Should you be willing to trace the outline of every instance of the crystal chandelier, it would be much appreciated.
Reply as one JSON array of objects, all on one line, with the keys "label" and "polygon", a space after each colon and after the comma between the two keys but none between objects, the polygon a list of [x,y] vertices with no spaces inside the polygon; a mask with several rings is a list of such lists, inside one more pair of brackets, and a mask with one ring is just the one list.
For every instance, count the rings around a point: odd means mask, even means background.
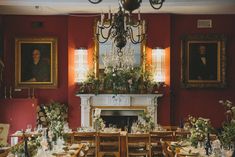
[{"label": "crystal chandelier", "polygon": [[[141,4],[142,0],[119,0],[123,5],[124,9],[129,11],[132,10],[132,11],[140,7],[140,2]],[[166,0],[149,0],[151,7],[155,9],[160,9],[162,7],[163,3]],[[87,0],[90,2],[94,4],[97,4],[101,2],[103,0]]]},{"label": "crystal chandelier", "polygon": [[[140,43],[146,38],[145,29],[145,21],[140,19],[140,11],[138,14],[138,19],[134,19],[131,15],[132,11],[133,11],[139,8],[142,1],[143,0],[119,0],[119,9],[117,13],[111,15],[111,11],[109,11],[108,16],[105,20],[105,16],[102,12],[100,21],[98,21],[97,26],[97,31],[96,35],[97,39],[100,43],[104,43],[111,39],[113,40],[117,48],[117,54],[119,57],[123,55],[123,50],[122,52],[123,46],[124,48],[129,40],[132,44],[136,44]],[[161,8],[164,1],[165,0],[149,0],[149,1],[151,5],[154,9],[159,9]],[[87,0],[90,2],[94,4],[100,3],[103,0]],[[137,33],[134,33],[134,30],[137,30]],[[106,33],[103,32],[108,32]]]},{"label": "crystal chandelier", "polygon": [[134,48],[130,46],[132,45],[131,44],[127,44],[129,45],[122,49],[123,56],[120,56],[116,53],[118,53],[116,46],[115,48],[113,44],[112,45],[112,49],[110,50],[106,50],[106,51],[102,56],[102,61],[104,64],[104,68],[106,73],[107,72],[110,70],[116,70],[131,69],[133,68],[135,63]]}]

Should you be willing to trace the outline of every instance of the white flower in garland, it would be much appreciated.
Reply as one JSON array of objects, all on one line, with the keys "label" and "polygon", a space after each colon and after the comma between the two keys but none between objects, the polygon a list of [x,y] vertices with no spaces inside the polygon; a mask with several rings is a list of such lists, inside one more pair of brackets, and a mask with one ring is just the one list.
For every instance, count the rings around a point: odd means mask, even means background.
[{"label": "white flower in garland", "polygon": [[140,116],[137,123],[137,131],[144,132],[148,132],[154,129],[155,126],[154,121],[154,107],[148,107],[146,111],[145,111],[141,114],[140,115]]},{"label": "white flower in garland", "polygon": [[93,120],[94,126],[97,131],[104,129],[105,125],[105,124],[103,120],[100,116],[101,116],[101,109],[97,108],[96,108],[93,116]]},{"label": "white flower in garland", "polygon": [[95,120],[99,118],[100,118],[101,113],[101,109],[97,108],[96,107],[94,114],[94,118]]}]

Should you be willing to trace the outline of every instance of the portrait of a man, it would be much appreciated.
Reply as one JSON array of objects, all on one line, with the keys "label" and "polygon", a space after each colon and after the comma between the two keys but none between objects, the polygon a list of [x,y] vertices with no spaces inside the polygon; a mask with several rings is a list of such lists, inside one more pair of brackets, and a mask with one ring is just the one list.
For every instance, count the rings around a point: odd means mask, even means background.
[{"label": "portrait of a man", "polygon": [[182,36],[181,44],[181,54],[182,58],[181,63],[181,87],[186,88],[225,88],[226,86],[226,45],[226,37],[222,34],[195,34],[189,35]]},{"label": "portrait of a man", "polygon": [[48,44],[23,44],[22,47],[22,56],[21,61],[22,67],[21,80],[25,82],[25,81],[30,82],[46,82],[50,81],[50,62],[51,58],[50,49],[50,45]]},{"label": "portrait of a man", "polygon": [[16,87],[21,88],[57,88],[58,83],[57,66],[57,38],[16,38],[15,41],[15,77],[16,75],[15,83]]},{"label": "portrait of a man", "polygon": [[217,47],[217,43],[190,43],[189,46],[189,80],[217,80],[218,66],[218,58],[217,51],[218,53]]}]

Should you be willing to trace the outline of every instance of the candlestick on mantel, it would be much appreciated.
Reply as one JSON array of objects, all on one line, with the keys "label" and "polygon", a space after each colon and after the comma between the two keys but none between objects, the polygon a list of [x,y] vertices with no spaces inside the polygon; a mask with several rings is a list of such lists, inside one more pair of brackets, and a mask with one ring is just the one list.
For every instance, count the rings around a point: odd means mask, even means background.
[{"label": "candlestick on mantel", "polygon": [[7,87],[5,85],[4,90],[4,97],[6,100],[7,96],[6,93]]},{"label": "candlestick on mantel", "polygon": [[12,87],[10,85],[9,92],[9,98],[12,99]]},{"label": "candlestick on mantel", "polygon": [[30,88],[28,88],[28,98],[31,98]]}]

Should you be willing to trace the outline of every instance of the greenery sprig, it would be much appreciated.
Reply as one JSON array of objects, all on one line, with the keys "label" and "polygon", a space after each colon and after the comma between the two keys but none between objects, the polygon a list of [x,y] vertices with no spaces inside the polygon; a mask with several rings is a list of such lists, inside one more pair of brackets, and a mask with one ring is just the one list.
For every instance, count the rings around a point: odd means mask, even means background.
[{"label": "greenery sprig", "polygon": [[[30,156],[35,156],[37,153],[38,149],[41,145],[40,144],[40,137],[31,137],[33,138],[29,138],[27,144],[28,148],[28,152]],[[24,147],[24,142],[23,142],[21,143],[20,143],[12,147],[11,148],[10,152],[15,155],[22,156],[23,156],[25,152]]]}]

